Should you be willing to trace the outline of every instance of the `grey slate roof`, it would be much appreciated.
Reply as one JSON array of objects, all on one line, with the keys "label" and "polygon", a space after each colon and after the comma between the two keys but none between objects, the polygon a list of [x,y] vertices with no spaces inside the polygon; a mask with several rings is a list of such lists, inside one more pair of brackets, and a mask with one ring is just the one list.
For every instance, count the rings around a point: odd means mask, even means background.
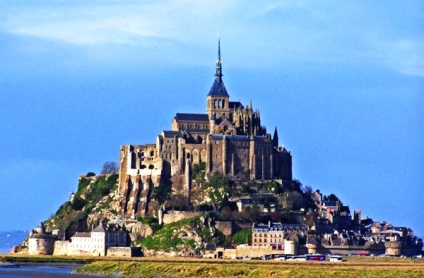
[{"label": "grey slate roof", "polygon": [[181,132],[179,131],[163,131],[164,138],[174,138],[176,135],[176,137],[180,137],[181,136]]},{"label": "grey slate roof", "polygon": [[244,106],[240,103],[242,102],[237,101],[237,102],[230,101],[229,104],[229,108],[232,109],[236,109],[240,107],[244,108],[242,107]]},{"label": "grey slate roof", "polygon": [[229,97],[223,82],[221,78],[219,77],[217,77],[214,81],[210,90],[208,96],[217,96],[221,97],[223,96],[225,97]]},{"label": "grey slate roof", "polygon": [[71,237],[91,237],[91,234],[89,233],[81,232],[77,232],[77,234],[76,232],[74,236]]},{"label": "grey slate roof", "polygon": [[177,113],[175,117],[176,120],[179,121],[196,121],[209,122],[209,119],[207,114],[201,114],[183,113]]},{"label": "grey slate roof", "polygon": [[228,140],[237,141],[250,141],[250,137],[246,135],[226,135],[214,134],[210,136],[214,140],[223,140],[224,138]]},{"label": "grey slate roof", "polygon": [[92,231],[95,232],[104,232],[106,231],[105,226],[105,224],[101,223]]},{"label": "grey slate roof", "polygon": [[209,133],[209,129],[187,129],[188,132],[193,133]]}]

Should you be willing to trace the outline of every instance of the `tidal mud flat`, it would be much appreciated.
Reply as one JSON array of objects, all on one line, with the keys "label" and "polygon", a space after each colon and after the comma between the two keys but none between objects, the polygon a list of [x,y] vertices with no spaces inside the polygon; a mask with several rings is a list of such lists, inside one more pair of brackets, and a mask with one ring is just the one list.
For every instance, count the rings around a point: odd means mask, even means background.
[{"label": "tidal mud flat", "polygon": [[[299,262],[250,260],[252,261],[234,260],[221,260],[178,258],[138,258],[84,257],[25,256],[0,256],[3,265],[9,264],[9,267],[0,268],[0,277],[34,277],[36,273],[39,277],[165,277],[326,277],[350,277],[354,278],[361,277],[424,277],[424,259],[357,257],[346,257],[343,262]],[[19,265],[19,267],[11,269],[12,265]]]}]

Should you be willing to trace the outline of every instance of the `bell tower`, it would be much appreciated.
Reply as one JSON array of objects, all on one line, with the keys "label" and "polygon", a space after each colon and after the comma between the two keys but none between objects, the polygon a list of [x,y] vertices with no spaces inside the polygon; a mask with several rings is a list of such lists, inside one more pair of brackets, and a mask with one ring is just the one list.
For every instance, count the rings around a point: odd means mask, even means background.
[{"label": "bell tower", "polygon": [[218,32],[218,58],[216,64],[215,80],[207,96],[207,114],[209,117],[209,119],[218,119],[222,115],[228,118],[230,113],[229,104],[229,96],[222,80],[222,67],[220,47],[220,35]]}]

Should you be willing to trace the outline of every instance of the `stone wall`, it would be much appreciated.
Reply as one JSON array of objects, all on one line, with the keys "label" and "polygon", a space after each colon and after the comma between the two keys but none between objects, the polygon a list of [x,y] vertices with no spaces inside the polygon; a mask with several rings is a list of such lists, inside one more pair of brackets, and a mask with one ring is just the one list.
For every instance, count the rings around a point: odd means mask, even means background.
[{"label": "stone wall", "polygon": [[142,253],[141,252],[141,248],[139,247],[111,247],[107,249],[107,256],[114,257],[140,257]]},{"label": "stone wall", "polygon": [[165,212],[163,219],[163,223],[166,224],[172,223],[192,217],[201,215],[201,212],[196,212],[178,211],[170,211],[166,213]]},{"label": "stone wall", "polygon": [[[224,249],[222,250],[223,254],[223,258],[230,258],[234,256],[239,257],[261,258],[263,255],[276,254],[283,254],[284,251],[280,250],[272,250],[272,246],[256,246],[244,245],[240,245],[235,249]],[[217,255],[219,255],[220,249],[221,248],[217,248]]]},{"label": "stone wall", "polygon": [[317,246],[317,251],[318,253],[327,254],[339,254],[343,255],[354,254],[373,254],[377,255],[381,254],[385,254],[385,249],[384,245],[380,245],[374,244],[375,245],[355,246],[341,246],[327,245],[323,245]]},{"label": "stone wall", "polygon": [[70,242],[68,241],[56,241],[54,244],[54,250],[53,255],[58,256],[64,256],[68,255]]},{"label": "stone wall", "polygon": [[233,232],[233,222],[231,221],[216,221],[215,223],[215,227],[220,231],[226,236],[231,236]]},{"label": "stone wall", "polygon": [[44,236],[41,236],[37,237],[30,237],[28,241],[29,243],[29,254],[32,255],[52,255],[54,251],[54,245],[56,238],[54,237]]}]

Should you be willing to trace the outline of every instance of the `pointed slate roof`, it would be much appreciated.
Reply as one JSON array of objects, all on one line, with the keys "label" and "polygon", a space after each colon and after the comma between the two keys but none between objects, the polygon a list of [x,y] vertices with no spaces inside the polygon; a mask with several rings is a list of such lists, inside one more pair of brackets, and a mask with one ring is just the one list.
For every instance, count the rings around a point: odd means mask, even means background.
[{"label": "pointed slate roof", "polygon": [[209,119],[207,114],[203,114],[185,113],[176,113],[176,115],[174,118],[178,121],[196,121],[209,122]]},{"label": "pointed slate roof", "polygon": [[208,96],[222,96],[229,97],[229,96],[222,80],[221,77],[216,77],[216,78],[209,92]]},{"label": "pointed slate roof", "polygon": [[105,224],[104,223],[100,223],[93,231],[94,232],[104,232],[106,231],[105,226]]},{"label": "pointed slate roof", "polygon": [[216,71],[215,75],[216,77],[214,82],[209,92],[208,96],[217,96],[222,97],[222,96],[226,97],[230,97],[229,96],[222,80],[222,75],[223,77],[222,70],[222,66],[220,48],[220,38],[218,41],[218,59],[216,63]]}]

